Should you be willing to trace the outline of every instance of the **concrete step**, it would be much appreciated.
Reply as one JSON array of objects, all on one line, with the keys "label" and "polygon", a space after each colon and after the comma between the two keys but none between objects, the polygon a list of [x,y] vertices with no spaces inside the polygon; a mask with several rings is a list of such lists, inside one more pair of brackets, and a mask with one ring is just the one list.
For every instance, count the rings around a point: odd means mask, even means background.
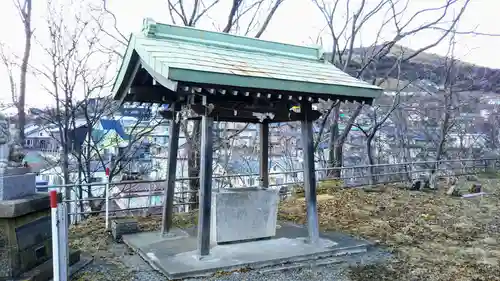
[{"label": "concrete step", "polygon": [[268,240],[213,246],[209,255],[200,259],[197,255],[197,238],[187,235],[174,239],[162,236],[159,232],[142,233],[123,235],[123,242],[136,252],[154,268],[161,272],[170,279],[178,279],[190,277],[198,277],[209,276],[220,271],[231,272],[245,268],[264,271],[269,270],[283,270],[290,268],[319,264],[320,265],[341,262],[343,257],[366,253],[371,244],[366,241],[339,234],[335,234],[336,240],[330,240],[324,237],[316,244],[307,244],[304,237],[290,238],[284,237]]},{"label": "concrete step", "polygon": [[309,268],[321,266],[326,266],[336,264],[341,264],[347,262],[346,256],[352,257],[353,256],[362,256],[368,252],[361,250],[354,252],[346,254],[346,253],[337,256],[314,259],[288,263],[280,265],[264,267],[262,268],[256,269],[256,272],[260,274],[264,274],[276,272],[296,269],[305,268]]}]

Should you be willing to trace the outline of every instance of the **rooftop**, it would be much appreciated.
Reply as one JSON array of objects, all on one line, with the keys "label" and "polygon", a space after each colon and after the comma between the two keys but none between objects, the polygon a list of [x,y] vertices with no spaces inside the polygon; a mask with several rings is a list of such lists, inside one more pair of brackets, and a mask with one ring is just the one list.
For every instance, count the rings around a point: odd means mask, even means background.
[{"label": "rooftop", "polygon": [[[299,46],[222,33],[201,30],[193,28],[157,23],[149,19],[145,19],[142,33],[131,35],[128,47],[113,90],[115,98],[123,102],[130,101],[164,103],[186,101],[192,97],[191,104],[200,103],[203,96],[218,104],[230,101],[239,101],[240,103],[265,105],[269,107],[286,107],[287,114],[291,107],[305,101],[312,102],[323,99],[358,101],[370,103],[382,93],[382,89],[350,76],[323,59],[323,53],[320,48]],[[256,119],[250,114],[249,119]]]}]

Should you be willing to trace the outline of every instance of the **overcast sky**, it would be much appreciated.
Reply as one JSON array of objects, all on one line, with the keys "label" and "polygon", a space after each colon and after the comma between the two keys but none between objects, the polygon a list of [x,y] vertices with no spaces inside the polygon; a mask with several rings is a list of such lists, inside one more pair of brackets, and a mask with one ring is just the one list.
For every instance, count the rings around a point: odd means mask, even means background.
[{"label": "overcast sky", "polygon": [[[262,38],[296,44],[312,44],[325,25],[322,16],[310,0],[286,0],[273,19],[266,32]],[[110,8],[117,16],[119,29],[127,35],[140,30],[143,18],[150,17],[159,22],[170,22],[170,18],[165,0],[109,0]],[[456,51],[457,57],[468,62],[495,68],[500,68],[500,56],[497,51],[500,46],[500,37],[478,36],[458,36]],[[485,33],[500,34],[500,25],[498,21],[500,6],[500,0],[473,0],[459,26],[459,30],[475,30]],[[0,41],[12,51],[22,55],[24,37],[23,30],[18,14],[13,5],[11,0],[0,0],[0,7],[3,23],[0,27]],[[31,106],[39,106],[52,104],[51,99],[32,77],[29,81],[27,104]],[[207,29],[219,29],[217,22],[222,23],[231,1],[227,0],[221,0],[221,5],[212,12],[211,16],[200,23],[200,27]],[[0,64],[0,101],[7,103],[11,102],[10,89],[4,66]],[[35,1],[33,11],[35,28],[43,29],[45,14],[43,1]],[[409,47],[417,48],[429,42],[430,38],[435,38],[435,34],[422,34],[402,42]],[[414,11],[434,5],[440,0],[412,0],[409,8]],[[377,30],[364,30],[359,43],[372,42]],[[31,58],[31,64],[35,65],[40,63],[41,54],[39,49],[34,49]],[[448,48],[445,43],[431,50],[439,54],[445,54]],[[382,38],[389,38],[393,35],[391,30],[387,30],[382,34]],[[331,44],[326,35],[321,43],[327,47]],[[342,24],[342,19],[338,18],[338,23]]]}]

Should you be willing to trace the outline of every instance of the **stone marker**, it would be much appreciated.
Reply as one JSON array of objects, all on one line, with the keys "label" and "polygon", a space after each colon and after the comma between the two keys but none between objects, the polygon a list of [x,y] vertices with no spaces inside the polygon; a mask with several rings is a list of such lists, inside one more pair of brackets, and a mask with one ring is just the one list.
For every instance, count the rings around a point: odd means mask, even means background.
[{"label": "stone marker", "polygon": [[482,190],[482,185],[479,183],[474,183],[470,186],[469,191],[471,193],[480,193]]},{"label": "stone marker", "polygon": [[5,116],[0,113],[0,280],[9,280],[16,279],[41,281],[52,279],[52,268],[51,263],[52,251],[50,205],[48,193],[36,193],[35,184],[35,174],[30,172],[29,168],[24,167],[22,160],[24,156],[20,147],[16,142],[16,134],[11,134],[8,122]]},{"label": "stone marker", "polygon": [[8,167],[4,168],[0,168],[0,200],[13,200],[23,198],[27,196],[30,196],[36,193],[36,175],[31,172],[29,168],[21,167]]},{"label": "stone marker", "polygon": [[415,191],[416,191],[420,190],[422,185],[422,181],[420,180],[417,180],[413,181],[410,187],[410,190]]},{"label": "stone marker", "polygon": [[454,196],[461,196],[461,195],[460,191],[456,185],[451,185],[453,186],[450,186],[446,193],[447,195]]},{"label": "stone marker", "polygon": [[275,237],[276,231],[278,206],[279,200],[279,191],[271,189],[249,188],[235,188],[233,189],[222,189],[218,192],[213,192],[212,205],[211,234],[211,241],[216,244],[224,243]]},{"label": "stone marker", "polygon": [[447,184],[451,186],[452,185],[456,185],[458,181],[458,178],[454,176],[450,176],[452,177],[448,177],[446,178]]},{"label": "stone marker", "polygon": [[478,180],[477,176],[473,175],[467,175],[466,178],[467,181],[478,181]]},{"label": "stone marker", "polygon": [[139,231],[138,224],[137,220],[133,219],[116,219],[111,221],[111,229],[112,235],[115,241],[120,241],[122,236],[122,235],[127,234],[135,233]]}]

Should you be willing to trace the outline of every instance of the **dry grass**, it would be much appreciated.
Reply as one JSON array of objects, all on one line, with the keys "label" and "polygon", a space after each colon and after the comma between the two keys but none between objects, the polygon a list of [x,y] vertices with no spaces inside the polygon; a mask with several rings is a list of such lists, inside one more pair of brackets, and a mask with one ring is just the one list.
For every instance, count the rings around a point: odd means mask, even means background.
[{"label": "dry grass", "polygon": [[[340,231],[377,242],[389,248],[394,254],[393,261],[382,264],[351,268],[350,277],[354,280],[400,280],[459,281],[500,280],[500,188],[497,180],[482,180],[484,191],[492,193],[488,196],[466,199],[450,197],[441,192],[413,192],[400,189],[395,186],[386,186],[375,192],[369,192],[358,189],[344,190],[334,188],[318,196],[319,219],[321,228]],[[103,218],[92,218],[70,229],[70,245],[96,257],[114,262],[109,251],[112,240],[104,228]],[[279,215],[281,220],[288,220],[305,224],[305,203],[303,198],[295,198],[281,204]],[[174,225],[181,227],[196,225],[196,212],[174,216]],[[151,217],[139,218],[140,228],[145,231],[159,229],[161,217]],[[82,280],[98,280],[97,275],[91,278]],[[466,190],[466,186],[462,186],[461,190]]]},{"label": "dry grass", "polygon": [[[318,196],[319,219],[321,228],[342,231],[357,236],[376,241],[392,250],[395,256],[394,261],[386,264],[352,268],[351,277],[356,280],[448,280],[452,281],[471,280],[500,280],[500,232],[499,198],[496,181],[483,182],[483,188],[495,194],[479,198],[462,199],[450,197],[442,193],[411,192],[392,186],[386,186],[379,192],[367,192],[359,189],[341,190]],[[280,208],[280,218],[305,224],[305,203],[303,197],[284,202]]]},{"label": "dry grass", "polygon": [[[92,217],[79,224],[71,227],[69,233],[70,247],[74,249],[78,249],[93,256],[103,257],[107,255],[108,247],[113,241],[110,234],[105,229],[105,222],[103,217]],[[161,225],[161,216],[148,216],[138,218],[139,228],[143,231],[149,231],[158,230]],[[188,227],[196,224],[196,214],[192,213],[184,213],[182,214],[177,214],[173,219],[173,224],[178,227]]]},{"label": "dry grass", "polygon": [[[74,249],[79,249],[87,255],[93,256],[94,262],[100,265],[101,270],[88,272],[84,271],[78,273],[71,279],[77,281],[97,281],[120,280],[124,281],[135,280],[130,268],[124,265],[122,260],[123,256],[131,253],[131,250],[125,250],[116,248],[110,233],[105,230],[105,222],[103,217],[92,217],[77,225],[71,227],[69,233],[70,247]],[[143,231],[150,231],[159,229],[161,225],[161,216],[149,216],[147,217],[137,217],[140,229]],[[188,227],[196,224],[196,213],[184,213],[174,216],[173,222],[176,227]]]}]

